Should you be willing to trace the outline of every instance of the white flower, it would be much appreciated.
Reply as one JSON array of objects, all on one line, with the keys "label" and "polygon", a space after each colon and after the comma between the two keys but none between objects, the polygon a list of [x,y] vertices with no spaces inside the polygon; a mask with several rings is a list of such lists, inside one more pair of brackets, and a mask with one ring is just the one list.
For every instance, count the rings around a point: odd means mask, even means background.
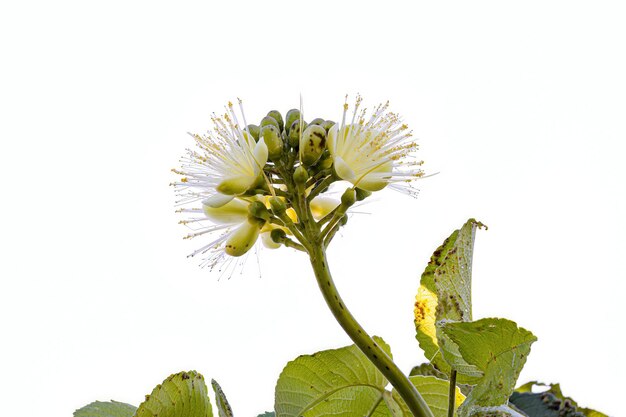
[{"label": "white flower", "polygon": [[[197,215],[181,222],[194,230],[184,238],[189,239],[202,235],[219,233],[219,235],[189,255],[191,257],[201,254],[205,256],[203,264],[211,268],[225,260],[225,255],[236,257],[242,256],[253,247],[261,232],[262,224],[248,216],[250,202],[257,200],[253,196],[250,200],[237,197],[219,207],[213,207],[204,203],[201,209],[182,209],[178,212]],[[207,220],[212,224],[206,225]]]},{"label": "white flower", "polygon": [[233,110],[233,105],[229,102],[226,114],[222,117],[212,116],[213,130],[204,135],[192,134],[195,140],[199,150],[188,150],[188,154],[182,160],[182,169],[173,171],[183,176],[181,180],[175,184],[180,200],[176,203],[183,204],[199,200],[206,206],[219,207],[231,201],[235,196],[243,194],[257,181],[268,158],[268,150],[264,141],[255,142],[254,138],[247,131],[242,129]]},{"label": "white flower", "polygon": [[414,157],[418,145],[413,139],[407,125],[402,124],[400,117],[396,113],[387,112],[388,103],[376,107],[368,119],[366,119],[366,108],[358,112],[362,99],[357,97],[356,103],[351,122],[346,125],[346,115],[348,108],[348,103],[344,104],[344,110],[341,125],[335,124],[328,133],[328,148],[332,156],[335,170],[338,176],[342,179],[350,182],[355,186],[368,191],[378,191],[389,185],[393,188],[413,195],[417,192],[410,187],[410,182],[422,176],[423,172],[420,167],[424,162]]}]

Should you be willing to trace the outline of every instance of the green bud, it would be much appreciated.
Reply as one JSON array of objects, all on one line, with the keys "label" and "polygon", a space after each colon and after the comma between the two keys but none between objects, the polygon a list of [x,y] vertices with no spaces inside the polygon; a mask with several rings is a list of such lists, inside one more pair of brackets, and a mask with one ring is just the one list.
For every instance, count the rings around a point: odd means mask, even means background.
[{"label": "green bud", "polygon": [[320,124],[324,123],[324,119],[320,118],[315,118],[308,124],[311,125],[322,125]]},{"label": "green bud", "polygon": [[299,146],[300,158],[302,163],[306,166],[313,166],[320,158],[325,149],[326,143],[326,131],[321,126],[312,124],[308,126],[302,135]]},{"label": "green bud", "polygon": [[[300,119],[296,119],[291,125],[289,129],[289,135],[288,137],[290,146],[296,149],[299,145],[300,137]],[[304,121],[301,128],[306,129],[307,125]]]},{"label": "green bud", "polygon": [[280,158],[282,154],[283,150],[283,142],[280,135],[278,128],[273,125],[266,125],[261,128],[261,135],[268,149],[268,155],[271,160],[276,160]]},{"label": "green bud", "polygon": [[342,194],[341,199],[341,203],[346,209],[351,206],[356,202],[356,192],[353,188],[349,188]]},{"label": "green bud", "polygon": [[297,109],[292,109],[287,112],[284,126],[286,131],[292,125],[294,121],[300,119],[300,111]]},{"label": "green bud", "polygon": [[356,197],[357,201],[361,201],[370,196],[373,193],[370,191],[359,188],[356,188]]},{"label": "green bud", "polygon": [[275,126],[276,128],[280,130],[279,124],[274,118],[270,116],[267,116],[263,118],[260,124],[260,127],[263,128],[264,126],[271,125]]},{"label": "green bud", "polygon": [[293,178],[297,185],[298,184],[305,184],[309,177],[307,170],[302,166],[300,166],[294,171]]},{"label": "green bud", "polygon": [[348,216],[346,215],[344,215],[340,220],[340,224],[341,226],[345,226],[347,224],[348,220]]},{"label": "green bud", "polygon": [[282,216],[280,215],[285,212],[287,208],[285,202],[279,197],[272,197],[269,199],[272,210],[276,216],[277,215],[278,217]]},{"label": "green bud", "polygon": [[253,124],[249,124],[247,127],[248,132],[254,137],[255,141],[258,141],[259,139],[260,130],[259,126]]},{"label": "green bud", "polygon": [[275,119],[279,126],[279,132],[283,132],[282,131],[284,127],[284,122],[282,116],[280,112],[276,110],[272,110],[266,115]]},{"label": "green bud", "polygon": [[283,243],[286,239],[286,232],[282,229],[277,229],[279,228],[271,230],[270,235],[271,233],[271,239],[276,243]]},{"label": "green bud", "polygon": [[264,204],[259,201],[255,201],[249,205],[248,210],[248,215],[256,219],[262,220],[264,223],[269,220],[270,214]]},{"label": "green bud", "polygon": [[335,124],[335,122],[330,120],[327,120],[320,124],[326,131],[327,133]]}]

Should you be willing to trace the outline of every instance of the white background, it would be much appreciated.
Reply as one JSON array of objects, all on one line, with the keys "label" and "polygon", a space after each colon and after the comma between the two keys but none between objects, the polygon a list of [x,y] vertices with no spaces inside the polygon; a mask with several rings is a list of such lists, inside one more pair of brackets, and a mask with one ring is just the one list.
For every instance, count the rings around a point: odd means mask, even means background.
[{"label": "white background", "polygon": [[561,382],[564,392],[583,404],[617,416],[623,407],[624,280],[626,108],[625,8],[618,2],[306,2],[55,2],[3,2],[0,8],[0,171],[3,185],[0,212],[0,395],[2,416],[61,417],[94,400],[115,399],[138,405],[149,391],[171,373],[193,368],[220,382],[237,416],[251,416],[272,408],[274,385],[284,364],[300,354],[349,344],[326,308],[303,255],[287,249],[258,252],[248,258],[244,273],[221,279],[184,256],[203,241],[185,242],[174,210],[170,171],[192,141],[185,133],[209,130],[209,114],[237,97],[243,97],[248,120],[258,121],[268,110],[297,108],[300,92],[310,117],[340,118],[344,94],[361,93],[369,107],[388,98],[419,138],[426,171],[437,175],[421,181],[418,200],[385,190],[356,213],[330,249],[330,262],[341,293],[364,326],[390,343],[398,363],[405,371],[424,360],[413,335],[412,308],[420,274],[433,250],[470,216],[490,226],[476,236],[473,296],[475,318],[494,316],[510,318],[539,336],[520,379]]}]

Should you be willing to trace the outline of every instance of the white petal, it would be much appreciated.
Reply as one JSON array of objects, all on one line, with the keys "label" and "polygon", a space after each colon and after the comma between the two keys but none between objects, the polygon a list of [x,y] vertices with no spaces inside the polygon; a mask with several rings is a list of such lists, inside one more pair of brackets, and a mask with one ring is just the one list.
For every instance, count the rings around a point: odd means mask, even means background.
[{"label": "white petal", "polygon": [[327,146],[331,155],[334,156],[335,154],[338,129],[338,125],[334,124],[330,129],[327,136]]},{"label": "white petal", "polygon": [[355,184],[358,187],[368,191],[378,191],[384,188],[389,184],[389,180],[393,169],[393,165],[392,162],[388,161],[375,169],[361,177]]},{"label": "white petal", "polygon": [[355,182],[356,178],[354,171],[349,167],[341,157],[335,155],[334,160],[334,167],[337,174],[340,178],[346,180],[350,182]]},{"label": "white petal", "polygon": [[264,140],[260,140],[256,144],[254,151],[254,158],[257,164],[254,169],[255,174],[255,178],[265,165],[267,163],[268,155],[268,149],[266,144]]},{"label": "white petal", "polygon": [[245,201],[237,199],[234,199],[229,202],[219,207],[214,207],[203,204],[203,210],[208,219],[216,223],[225,224],[233,224],[242,223],[247,220],[249,204]]},{"label": "white petal", "polygon": [[213,207],[215,208],[220,207],[226,204],[231,201],[234,197],[235,196],[229,195],[225,195],[220,193],[216,193],[216,194],[202,201],[203,206]]},{"label": "white petal", "polygon": [[220,193],[230,195],[238,195],[243,193],[249,189],[253,185],[256,180],[256,175],[247,175],[243,176],[232,177],[225,179],[217,185],[217,189]]}]

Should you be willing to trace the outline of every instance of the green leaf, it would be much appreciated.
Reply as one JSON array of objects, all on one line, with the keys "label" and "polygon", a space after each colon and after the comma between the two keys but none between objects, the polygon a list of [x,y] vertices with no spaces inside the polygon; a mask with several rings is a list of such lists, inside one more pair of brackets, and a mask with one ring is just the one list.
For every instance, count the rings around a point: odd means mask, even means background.
[{"label": "green leaf", "polygon": [[[418,390],[433,413],[434,417],[446,417],[448,408],[449,381],[437,378],[433,376],[426,376],[416,375],[409,378]],[[394,399],[396,400],[402,409],[403,415],[408,416],[412,415],[404,402],[399,396],[395,390],[393,390]],[[456,388],[455,402],[457,410],[466,398],[457,386]]]},{"label": "green leaf", "polygon": [[[420,375],[425,376],[433,376],[444,380],[449,381],[449,376],[440,371],[436,368],[430,363],[425,363],[414,367],[411,371],[409,375],[412,376]],[[463,395],[467,397],[471,391],[474,386],[466,384],[460,384],[458,383],[455,385],[459,388]]]},{"label": "green leaf", "polygon": [[441,329],[458,347],[463,359],[480,370],[485,375],[474,388],[463,405],[459,408],[459,417],[465,417],[480,412],[487,411],[515,416],[520,414],[507,407],[508,400],[514,389],[516,381],[530,351],[530,346],[537,338],[530,332],[517,326],[514,322],[504,319],[487,318],[472,322],[448,322],[442,324]]},{"label": "green leaf", "polygon": [[218,412],[219,417],[233,417],[233,413],[231,408],[219,384],[212,378],[211,383],[216,396],[216,401]]},{"label": "green leaf", "polygon": [[96,401],[74,412],[74,417],[132,417],[134,414],[137,408],[129,404],[114,401],[104,402]]},{"label": "green leaf", "polygon": [[455,321],[468,322],[472,320],[471,307],[471,281],[473,246],[476,229],[484,225],[471,218],[460,229],[453,232],[433,254],[421,278],[420,285],[416,299],[414,313],[417,333],[416,337],[427,358],[442,372],[449,375],[452,368],[457,370],[459,383],[475,383],[482,375],[479,369],[464,360],[457,347],[447,336],[438,330],[438,323],[442,321]]},{"label": "green leaf", "polygon": [[[354,344],[343,348],[318,352],[312,355],[304,355],[288,363],[281,374],[277,384],[275,398],[275,411],[277,417],[307,417],[329,415],[347,417],[356,416],[386,415],[380,405],[383,401],[383,393],[388,382],[382,374]],[[391,356],[389,347],[382,339],[375,337],[375,341]]]},{"label": "green leaf", "polygon": [[257,416],[258,417],[275,417],[275,413],[273,412],[266,412],[264,413]]},{"label": "green leaf", "polygon": [[[572,398],[565,396],[562,392],[559,384],[546,384],[534,381],[531,381],[517,388],[510,398],[510,402],[532,417],[607,417],[607,415],[592,409],[582,408]],[[546,387],[547,389],[542,392],[534,393],[532,389],[536,387]]]},{"label": "green leaf", "polygon": [[206,385],[203,377],[198,372],[193,371],[170,375],[162,384],[158,385],[139,407],[135,417],[212,417],[212,411]]}]

